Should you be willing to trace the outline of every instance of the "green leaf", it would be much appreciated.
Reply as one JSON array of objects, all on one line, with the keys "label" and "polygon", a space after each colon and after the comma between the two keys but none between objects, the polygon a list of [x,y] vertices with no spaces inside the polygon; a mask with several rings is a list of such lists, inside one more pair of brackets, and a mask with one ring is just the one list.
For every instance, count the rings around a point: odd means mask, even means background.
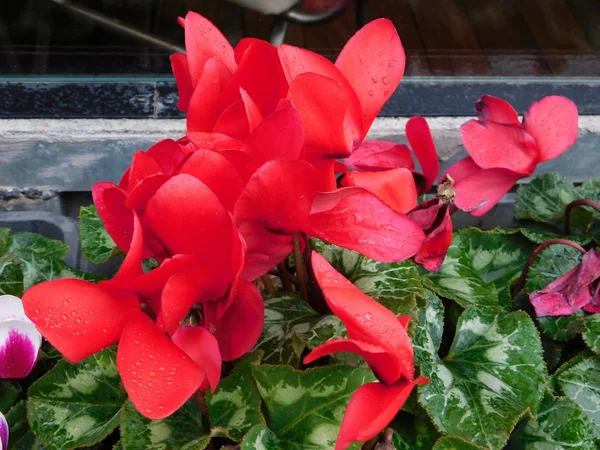
[{"label": "green leaf", "polygon": [[[358,387],[375,379],[369,371],[342,366],[328,366],[299,371],[287,366],[257,366],[252,369],[260,393],[265,403],[270,419],[268,425],[280,441],[281,448],[292,450],[326,450],[333,449],[343,415],[350,397]],[[358,446],[349,448],[361,448]]]},{"label": "green leaf", "polygon": [[593,440],[593,429],[588,419],[578,406],[568,398],[561,397],[555,398],[548,394],[544,398],[537,415],[535,419],[527,419],[520,423],[511,438],[511,443],[515,444],[516,448],[527,450],[565,450],[569,449],[588,450],[594,450],[596,447]]},{"label": "green leaf", "polygon": [[36,436],[50,449],[61,449],[79,447],[92,445],[104,439],[119,424],[119,414],[126,397],[116,366],[116,353],[110,349],[106,349],[75,365],[63,360],[31,386],[28,393],[27,415],[32,429]]},{"label": "green leaf", "polygon": [[123,446],[121,442],[118,442],[113,446],[113,450],[123,450]]},{"label": "green leaf", "polygon": [[542,289],[555,280],[568,272],[581,262],[582,257],[582,253],[574,248],[567,245],[557,244],[544,249],[538,256],[529,269],[526,286],[528,293]]},{"label": "green leaf", "polygon": [[468,228],[456,232],[443,265],[438,273],[428,273],[424,276],[432,282],[432,289],[440,296],[454,300],[465,308],[476,306],[480,308],[495,309],[499,307],[509,309],[512,303],[510,292],[510,283],[520,274],[528,255],[523,249],[516,236],[496,231],[483,231],[473,228]]},{"label": "green leaf", "polygon": [[279,450],[282,448],[276,435],[266,425],[262,424],[252,428],[244,438],[240,446],[240,450]]},{"label": "green leaf", "polygon": [[21,232],[12,234],[9,241],[8,252],[13,253],[17,251],[25,250],[45,258],[63,260],[67,255],[69,251],[69,247],[60,241],[47,238],[38,234],[26,232]]},{"label": "green leaf", "polygon": [[299,365],[301,355],[305,347],[305,342],[299,338],[300,334],[309,330],[318,314],[304,301],[294,294],[286,293],[279,293],[265,299],[265,319],[263,331],[254,349],[263,351],[263,363],[270,364],[289,364],[295,366]]},{"label": "green leaf", "polygon": [[206,400],[211,426],[224,429],[229,437],[236,441],[240,441],[244,435],[255,425],[264,423],[264,418],[260,411],[261,397],[250,375],[240,374],[234,374],[220,381],[218,388],[214,393],[206,392]]},{"label": "green leaf", "polygon": [[600,361],[595,357],[584,360],[573,367],[561,373],[558,377],[558,383],[563,393],[577,404],[581,408],[595,428],[595,434],[596,438],[600,437]]},{"label": "green leaf", "polygon": [[561,390],[558,383],[558,379],[561,375],[563,373],[593,355],[590,351],[586,350],[576,355],[576,356],[565,362],[558,368],[550,378],[548,382],[548,389],[550,393],[556,396],[564,396],[564,394]]},{"label": "green leaf", "polygon": [[316,240],[312,240],[313,247],[327,259],[333,267],[358,287],[363,292],[385,306],[397,315],[416,315],[416,298],[423,289],[420,275],[416,266],[410,261],[388,264],[372,260],[358,253]]},{"label": "green leaf", "polygon": [[419,402],[428,411],[436,426],[442,433],[460,437],[471,443],[488,447],[495,450],[503,447],[519,417],[529,409],[536,411],[542,398],[546,375],[540,339],[533,323],[527,314],[521,311],[508,313],[484,311],[473,308],[466,310],[459,319],[453,344],[444,360],[438,356],[439,335],[444,320],[440,305],[430,300],[428,307],[420,311],[421,319],[413,344],[415,351],[415,360],[421,363],[422,374],[430,378],[430,385],[419,387]]},{"label": "green leaf", "polygon": [[519,231],[528,239],[532,242],[539,245],[551,239],[567,239],[577,243],[583,246],[591,242],[592,238],[589,236],[584,236],[564,235],[566,234],[543,229],[541,224],[539,227],[532,226],[519,228]]},{"label": "green leaf", "polygon": [[19,398],[21,393],[21,388],[15,381],[0,379],[0,412],[5,413],[9,410],[12,405],[14,405]]},{"label": "green leaf", "polygon": [[461,438],[453,437],[443,437],[436,442],[432,450],[475,450],[482,449],[485,447],[476,446],[467,442]]},{"label": "green leaf", "polygon": [[592,351],[599,355],[600,355],[600,314],[594,314],[586,317],[583,322],[583,326],[582,335],[585,342]]},{"label": "green leaf", "polygon": [[251,375],[251,369],[254,365],[258,365],[262,362],[263,352],[258,350],[248,353],[234,362],[234,366],[231,371],[231,374],[238,373]]},{"label": "green leaf", "polygon": [[517,190],[515,205],[515,217],[520,220],[525,219],[530,219],[539,222],[546,222],[563,217],[566,205],[580,197],[575,189],[571,180],[566,177],[556,173],[547,173],[539,176],[533,179],[530,183],[521,185]]},{"label": "green leaf", "polygon": [[7,251],[9,242],[9,238],[11,231],[12,230],[8,227],[0,227],[0,255],[4,254]]},{"label": "green leaf", "polygon": [[91,261],[97,264],[103,263],[109,260],[109,259],[122,253],[106,230],[102,221],[99,216],[95,206],[80,207],[80,220],[79,225],[80,229],[81,251],[84,256]]},{"label": "green leaf", "polygon": [[436,440],[440,436],[428,417],[413,416],[405,412],[403,407],[403,409],[390,426],[394,432],[392,441],[396,450],[430,450],[433,446]]},{"label": "green leaf", "polygon": [[24,291],[23,282],[23,274],[21,270],[20,263],[17,259],[10,255],[0,256],[0,295],[13,295],[21,298]]},{"label": "green leaf", "polygon": [[46,450],[46,448],[36,437],[31,430],[27,418],[26,401],[22,400],[10,409],[10,410],[6,416],[6,419],[9,425],[9,450]]},{"label": "green leaf", "polygon": [[537,319],[540,328],[546,335],[559,342],[566,342],[578,335],[582,331],[584,315],[583,311],[580,310],[568,316],[545,317],[541,317]]},{"label": "green leaf", "polygon": [[147,419],[138,412],[130,401],[126,402],[123,410],[120,429],[123,448],[127,450],[202,450],[209,444],[210,436],[203,428],[201,411],[195,400],[191,399],[172,415],[164,419],[158,420]]}]

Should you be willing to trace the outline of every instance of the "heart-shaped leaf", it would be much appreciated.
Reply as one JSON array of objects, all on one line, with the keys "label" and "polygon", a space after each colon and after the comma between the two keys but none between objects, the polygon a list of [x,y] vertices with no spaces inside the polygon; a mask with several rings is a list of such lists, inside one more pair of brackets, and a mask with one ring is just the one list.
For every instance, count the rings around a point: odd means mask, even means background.
[{"label": "heart-shaped leaf", "polygon": [[65,360],[59,361],[56,366],[33,384],[28,393],[27,415],[32,430],[48,449],[62,449],[89,446],[101,441],[118,425],[121,408],[126,398],[116,366],[116,353],[110,349],[105,349],[74,366]]},{"label": "heart-shaped leaf", "polygon": [[11,409],[6,416],[6,419],[9,425],[9,432],[10,436],[9,445],[10,450],[47,450],[40,440],[38,440],[31,430],[27,420],[26,401],[22,400],[11,408]]},{"label": "heart-shaped leaf", "polygon": [[95,206],[93,206],[81,207],[79,216],[80,220],[79,225],[81,244],[81,251],[84,256],[94,263],[99,264],[106,262],[111,258],[122,253],[106,230]]},{"label": "heart-shaped leaf", "polygon": [[521,185],[517,191],[515,206],[515,217],[520,220],[527,219],[533,220],[539,222],[546,222],[563,217],[565,206],[579,197],[575,189],[571,180],[564,176],[556,173],[548,173],[536,177],[529,183]]},{"label": "heart-shaped leaf", "polygon": [[436,426],[441,432],[462,438],[473,444],[488,447],[493,450],[502,448],[519,418],[529,409],[536,410],[542,399],[546,373],[540,339],[533,323],[527,314],[520,311],[508,313],[487,311],[471,308],[465,311],[458,321],[453,343],[447,356],[442,359],[438,355],[443,319],[443,309],[440,303],[430,298],[428,307],[420,311],[421,319],[413,344],[415,349],[415,361],[421,364],[422,375],[429,377],[430,385],[419,387],[419,402],[429,413]]},{"label": "heart-shaped leaf", "polygon": [[282,448],[274,432],[269,429],[266,425],[262,424],[251,429],[244,438],[240,445],[240,450],[279,450]]}]

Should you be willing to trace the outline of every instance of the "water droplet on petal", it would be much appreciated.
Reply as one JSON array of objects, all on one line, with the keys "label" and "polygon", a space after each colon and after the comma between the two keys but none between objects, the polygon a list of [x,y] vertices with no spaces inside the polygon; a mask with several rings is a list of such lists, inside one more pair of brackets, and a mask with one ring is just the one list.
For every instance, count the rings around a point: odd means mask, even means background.
[{"label": "water droplet on petal", "polygon": [[371,78],[374,84],[375,82],[375,85],[378,81],[378,78],[374,73],[373,75],[372,73]]},{"label": "water droplet on petal", "polygon": [[368,93],[368,95],[372,97],[374,96],[374,92],[373,90],[369,90]]}]

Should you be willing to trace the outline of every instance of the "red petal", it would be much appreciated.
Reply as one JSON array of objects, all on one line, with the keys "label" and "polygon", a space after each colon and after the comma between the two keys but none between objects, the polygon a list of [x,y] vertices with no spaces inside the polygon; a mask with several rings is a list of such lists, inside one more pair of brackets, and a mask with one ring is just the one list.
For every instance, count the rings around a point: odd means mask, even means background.
[{"label": "red petal", "polygon": [[350,338],[367,342],[385,349],[396,362],[395,366],[389,364],[374,368],[381,379],[388,383],[394,382],[402,376],[412,379],[414,375],[413,350],[411,342],[405,329],[392,312],[373,299],[363,293],[354,285],[340,274],[319,254],[312,252],[312,265],[317,281],[330,308],[346,325]]},{"label": "red petal", "polygon": [[256,128],[263,118],[258,107],[247,92],[247,91],[240,87],[240,95],[242,99],[244,105],[249,126],[249,131],[252,132]]},{"label": "red petal", "polygon": [[463,143],[469,154],[477,165],[484,169],[506,169],[526,175],[531,174],[535,169],[537,161],[537,151],[536,144],[532,137],[519,126],[499,124],[494,122],[480,122],[473,120],[461,125],[461,135]]},{"label": "red petal", "polygon": [[217,319],[217,312],[218,304],[208,303],[204,305],[206,326],[214,335],[219,343],[219,347],[224,361],[231,361],[242,356],[253,348],[261,334],[264,322],[264,304],[261,296],[254,284],[245,282],[239,284],[234,302],[221,319]]},{"label": "red petal", "polygon": [[[448,250],[452,242],[452,223],[449,208],[446,207],[443,219],[439,225],[434,229],[427,233],[426,239],[423,245],[414,258],[414,262],[422,266],[427,270],[431,272],[438,272],[444,260]],[[410,213],[408,217],[414,218]]]},{"label": "red petal", "polygon": [[249,128],[248,119],[246,115],[246,110],[243,102],[239,100],[227,108],[218,118],[211,131],[214,133],[219,133],[227,135],[240,140],[244,140],[248,136]]},{"label": "red petal", "polygon": [[270,115],[265,117],[263,121],[258,125],[245,141],[244,150],[251,156],[255,163],[259,166],[268,161],[275,159],[288,159],[295,160],[300,156],[304,141],[303,126],[301,117],[291,104],[287,104]]},{"label": "red petal", "polygon": [[194,132],[201,131],[206,132],[211,131],[217,119],[222,111],[239,99],[236,98],[227,104],[220,106],[217,104],[230,80],[231,76],[227,68],[221,61],[211,58],[206,63],[201,77],[199,78],[190,101],[187,117],[187,128],[189,132]]},{"label": "red petal", "polygon": [[117,273],[113,279],[130,279],[138,277],[143,274],[142,261],[144,254],[144,242],[141,223],[137,215],[134,212],[134,227],[133,236],[130,247],[122,264]]},{"label": "red petal", "polygon": [[347,42],[337,59],[335,64],[346,77],[355,91],[361,103],[363,112],[363,129],[366,134],[375,118],[382,107],[392,95],[399,84],[404,73],[405,63],[405,53],[397,32],[392,22],[387,19],[378,19],[369,23],[361,29]]},{"label": "red petal", "polygon": [[410,170],[414,170],[414,165],[413,158],[409,149],[406,145],[388,141],[370,140],[362,142],[361,146],[354,150],[350,156],[344,161],[350,168],[360,171],[379,171],[405,167]]},{"label": "red petal", "polygon": [[[486,213],[498,203],[502,198],[522,176],[503,169],[490,169],[488,170],[481,170],[456,182],[454,187],[456,192],[455,203],[458,208],[467,212],[474,216],[479,217]],[[449,171],[452,176],[452,166]]]},{"label": "red petal", "polygon": [[187,55],[180,53],[175,53],[170,56],[172,70],[175,77],[178,90],[178,94],[179,100],[177,106],[182,112],[187,112],[189,106],[189,102],[193,92],[193,88],[188,66]]},{"label": "red petal", "polygon": [[380,383],[368,383],[358,388],[352,396],[346,410],[340,429],[336,443],[335,450],[344,450],[354,442],[363,442],[373,438],[389,425],[405,403],[416,384],[427,384],[428,380],[422,377],[412,381],[404,380],[391,386],[386,386]]},{"label": "red petal", "polygon": [[359,252],[372,259],[384,262],[397,262],[411,257],[418,251],[425,238],[422,229],[406,216],[393,210],[371,193],[361,188],[352,187],[339,189],[328,193],[318,193],[315,199],[311,213],[309,234],[337,245]]},{"label": "red petal", "polygon": [[132,188],[146,177],[161,173],[161,169],[157,162],[150,156],[146,152],[135,152],[132,159],[132,163],[129,169],[129,174],[128,187]]},{"label": "red petal", "polygon": [[335,164],[337,163],[342,165],[341,166],[345,168],[342,163],[338,163],[335,159],[324,157],[320,154],[308,153],[305,158],[312,164],[316,171],[316,182],[315,187],[317,191],[328,192],[337,189],[336,168],[341,167]]},{"label": "red petal", "polygon": [[304,73],[295,78],[289,88],[288,97],[301,115],[304,126],[305,145],[312,151],[317,151],[327,156],[340,157],[348,157],[353,149],[353,141],[351,131],[346,131],[346,126],[345,118],[351,91],[336,81],[318,74],[310,73]]},{"label": "red petal", "polygon": [[238,228],[246,243],[247,247],[244,270],[241,278],[246,281],[253,281],[281,262],[291,253],[292,249],[291,241],[292,237],[288,235],[283,236],[269,232],[262,226],[253,221],[244,221],[238,224]]},{"label": "red petal", "polygon": [[574,102],[564,97],[556,96],[548,96],[537,102],[532,104],[524,118],[524,126],[527,131],[535,140],[538,146],[538,157],[540,163],[557,157],[575,143],[578,133],[578,109]]},{"label": "red petal", "polygon": [[218,270],[221,268],[212,264],[173,275],[167,282],[162,292],[161,303],[161,311],[164,328],[172,336],[179,327],[181,322],[188,313],[191,307],[198,303],[209,301],[215,301],[224,296],[231,280],[231,272]]},{"label": "red petal", "polygon": [[228,248],[231,244],[231,220],[229,214],[217,197],[206,184],[189,175],[181,174],[173,177],[160,188],[148,203],[144,217],[144,222],[162,242],[171,254],[202,254],[216,260],[230,254]]},{"label": "red petal", "polygon": [[93,200],[99,215],[107,231],[119,248],[125,252],[129,249],[133,232],[133,211],[126,206],[126,197],[124,192],[118,187],[112,183],[106,182],[101,182],[93,185],[92,190]]},{"label": "red petal", "polygon": [[428,125],[426,121],[423,117],[413,117],[407,121],[406,130],[407,137],[416,156],[420,164],[422,172],[426,180],[426,184],[423,191],[427,192],[432,187],[436,180],[439,170],[439,164],[435,144]]},{"label": "red petal", "polygon": [[520,125],[518,114],[508,102],[502,99],[488,95],[481,96],[476,103],[476,109],[478,118],[482,121],[490,121],[502,124],[509,124]]},{"label": "red petal", "polygon": [[314,189],[315,175],[314,168],[308,163],[304,161],[275,160],[268,162],[258,169],[247,183],[234,208],[234,216],[237,223],[246,220],[254,220],[269,230],[283,234],[291,234],[306,229],[308,219],[315,193]]},{"label": "red petal", "polygon": [[235,167],[223,156],[217,152],[202,149],[194,152],[185,162],[178,171],[178,174],[187,174],[192,176],[203,182],[218,198],[225,207],[231,211],[242,190],[242,181]]},{"label": "red petal", "polygon": [[455,183],[456,183],[470,176],[480,172],[483,169],[475,163],[471,157],[466,157],[453,164],[439,179],[443,179],[446,174],[450,175]]},{"label": "red petal", "polygon": [[240,150],[243,144],[241,141],[219,133],[193,132],[188,131],[187,136],[190,140],[190,144],[188,144],[189,152],[201,149],[208,149],[216,151],[228,149]]},{"label": "red petal", "polygon": [[229,42],[217,28],[208,20],[199,14],[189,11],[186,16],[184,21],[185,31],[185,44],[190,75],[194,86],[203,74],[206,62],[212,58],[214,58],[219,61],[231,72],[235,71],[236,67],[234,56],[234,52]]},{"label": "red petal", "polygon": [[412,318],[412,316],[397,316],[397,318],[399,322],[403,328],[407,329]]},{"label": "red petal", "polygon": [[142,312],[132,317],[124,329],[118,349],[117,358],[117,365],[125,388],[133,404],[140,413],[146,417],[154,420],[168,417],[183,405],[199,387],[204,377],[204,373],[188,356],[167,337],[161,333],[155,324]]},{"label": "red petal", "polygon": [[26,314],[35,324],[44,337],[64,355],[71,363],[76,363],[118,341],[124,326],[132,315],[140,309],[137,297],[130,293],[76,279],[60,279],[40,283],[27,290],[23,297],[23,303]]},{"label": "red petal", "polygon": [[236,169],[236,171],[240,177],[243,185],[245,186],[258,167],[249,155],[245,152],[241,150],[223,150],[218,153],[228,160]]},{"label": "red petal", "polygon": [[342,180],[342,186],[358,186],[364,188],[374,194],[391,208],[396,211],[402,213],[406,213],[413,209],[417,204],[417,190],[412,172],[404,167],[390,170],[378,172],[349,172]]},{"label": "red petal", "polygon": [[166,139],[161,141],[160,141],[148,149],[146,153],[156,161],[164,174],[170,175],[181,162],[184,158],[185,154],[181,145],[171,139]]},{"label": "red petal", "polygon": [[168,181],[170,177],[163,174],[157,174],[145,178],[134,187],[130,191],[125,202],[125,206],[134,210],[139,214],[143,214],[145,210],[148,201],[164,183]]},{"label": "red petal", "polygon": [[195,327],[185,326],[179,328],[173,336],[173,342],[187,354],[205,373],[211,387],[212,393],[216,389],[220,380],[222,361],[218,343],[215,337],[207,330],[203,327]]}]

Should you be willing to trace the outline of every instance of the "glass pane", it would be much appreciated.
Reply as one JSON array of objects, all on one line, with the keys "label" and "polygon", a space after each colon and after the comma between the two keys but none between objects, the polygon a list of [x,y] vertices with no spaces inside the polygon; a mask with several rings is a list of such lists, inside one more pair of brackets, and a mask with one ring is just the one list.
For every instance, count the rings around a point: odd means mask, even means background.
[{"label": "glass pane", "polygon": [[[395,23],[407,52],[407,76],[545,77],[600,77],[600,9],[598,0],[349,0],[347,9],[334,19],[318,25],[291,23],[288,27],[284,42],[318,52],[334,60],[341,48],[357,29],[357,23],[364,18],[388,17]],[[225,0],[22,0],[0,2],[0,75],[169,75],[170,69],[169,56],[177,46],[183,46],[183,32],[176,19],[190,9],[199,12],[215,23],[235,45],[244,35],[269,39],[276,18]],[[304,0],[304,9],[319,12],[337,0]],[[265,0],[236,0],[251,7]],[[269,0],[270,4],[288,4],[291,0]],[[77,14],[68,4],[80,9]]]}]

